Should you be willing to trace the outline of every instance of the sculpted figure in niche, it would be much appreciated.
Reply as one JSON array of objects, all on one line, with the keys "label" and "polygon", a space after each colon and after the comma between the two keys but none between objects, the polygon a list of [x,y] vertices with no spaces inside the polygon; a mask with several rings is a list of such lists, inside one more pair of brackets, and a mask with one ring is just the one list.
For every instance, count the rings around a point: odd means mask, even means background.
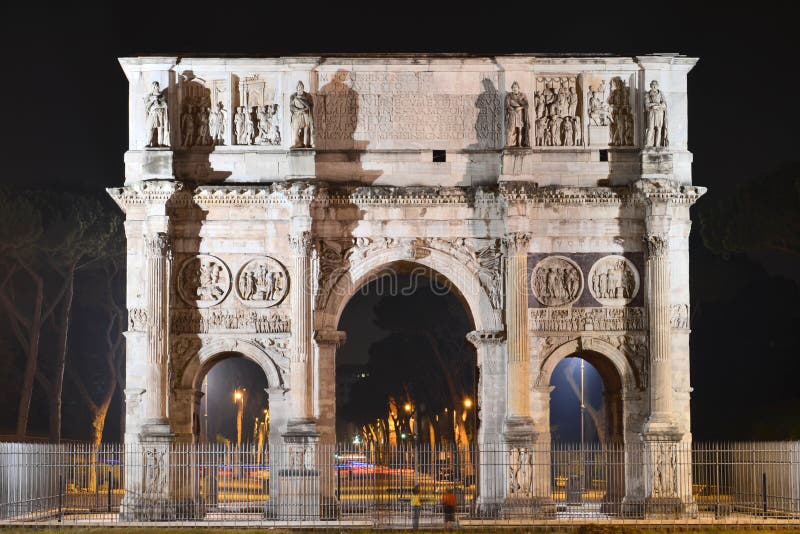
[{"label": "sculpted figure in niche", "polygon": [[609,96],[608,101],[611,111],[610,121],[611,129],[611,144],[615,146],[628,146],[633,145],[633,118],[629,100],[629,92],[621,78],[616,77],[611,79],[611,92]]},{"label": "sculpted figure in niche", "polygon": [[245,112],[246,116],[245,129],[245,136],[246,144],[253,144],[255,139],[256,134],[256,130],[255,121],[252,113],[247,110]]},{"label": "sculpted figure in niche", "polygon": [[189,147],[194,143],[195,129],[195,119],[193,106],[189,105],[181,118],[182,146]]},{"label": "sculpted figure in niche", "polygon": [[507,147],[524,147],[529,146],[528,131],[529,133],[529,115],[527,98],[520,90],[518,82],[513,82],[511,88],[511,92],[506,94],[506,113],[507,135]]},{"label": "sculpted figure in niche", "polygon": [[223,102],[218,102],[216,111],[210,113],[209,120],[209,126],[213,144],[216,145],[220,145],[224,144],[225,124],[225,112]]},{"label": "sculpted figure in niche", "polygon": [[162,147],[169,146],[169,135],[168,114],[167,99],[165,94],[161,91],[159,82],[155,81],[151,84],[151,91],[145,98],[146,123],[147,135],[147,147]]},{"label": "sculpted figure in niche", "polygon": [[647,126],[645,136],[645,146],[650,147],[667,147],[669,144],[667,132],[667,104],[663,93],[660,91],[658,82],[654,79],[650,84],[650,90],[645,93],[645,100],[646,122]]},{"label": "sculpted figure in niche", "polygon": [[296,92],[291,95],[290,99],[291,123],[293,135],[293,143],[292,148],[313,148],[313,100],[311,95],[304,90],[304,84],[298,80]]},{"label": "sculpted figure in niche", "polygon": [[248,117],[244,106],[239,106],[234,117],[234,130],[233,132],[236,144],[241,145],[247,144],[247,129]]}]

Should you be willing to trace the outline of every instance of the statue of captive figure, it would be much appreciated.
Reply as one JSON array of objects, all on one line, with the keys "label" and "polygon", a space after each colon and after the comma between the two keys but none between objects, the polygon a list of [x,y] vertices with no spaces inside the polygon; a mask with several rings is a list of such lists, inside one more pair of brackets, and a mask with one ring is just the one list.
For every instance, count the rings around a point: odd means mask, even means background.
[{"label": "statue of captive figure", "polygon": [[528,110],[529,106],[526,96],[520,90],[519,85],[516,81],[512,83],[511,92],[506,94],[506,111],[507,141],[506,146],[511,147],[525,147],[529,146],[529,114]]},{"label": "statue of captive figure", "polygon": [[294,140],[293,148],[313,148],[313,100],[311,95],[304,90],[304,84],[299,80],[296,87],[296,92],[291,95],[289,104],[291,113],[291,124]]},{"label": "statue of captive figure", "polygon": [[146,124],[146,130],[148,135],[146,147],[162,147],[169,146],[169,128],[167,110],[167,96],[161,91],[159,82],[155,81],[151,85],[151,91],[145,98]]},{"label": "statue of captive figure", "polygon": [[667,147],[669,144],[667,133],[667,104],[663,94],[660,90],[658,82],[654,79],[650,84],[650,90],[645,93],[645,107],[647,122],[645,141],[645,146],[650,147]]}]

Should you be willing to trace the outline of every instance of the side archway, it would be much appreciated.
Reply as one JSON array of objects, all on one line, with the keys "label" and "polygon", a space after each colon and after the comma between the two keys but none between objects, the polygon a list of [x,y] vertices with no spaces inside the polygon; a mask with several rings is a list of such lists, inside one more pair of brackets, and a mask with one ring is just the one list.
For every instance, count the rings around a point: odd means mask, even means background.
[{"label": "side archway", "polygon": [[216,339],[209,342],[204,342],[199,350],[186,367],[181,378],[181,388],[199,390],[203,378],[210,368],[224,357],[225,353],[233,352],[253,361],[259,365],[265,374],[270,389],[286,389],[285,385],[286,381],[277,362],[284,358],[279,352],[275,351],[271,354],[264,348],[253,342],[233,339]]}]

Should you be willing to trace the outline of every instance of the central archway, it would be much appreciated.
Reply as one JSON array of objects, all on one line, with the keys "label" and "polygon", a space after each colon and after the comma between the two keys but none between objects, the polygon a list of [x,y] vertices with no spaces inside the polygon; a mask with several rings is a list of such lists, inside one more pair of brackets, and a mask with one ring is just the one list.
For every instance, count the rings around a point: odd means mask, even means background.
[{"label": "central archway", "polygon": [[314,390],[318,393],[315,397],[315,409],[321,441],[331,443],[336,442],[335,425],[335,374],[336,370],[335,357],[337,348],[345,339],[345,333],[337,330],[343,310],[354,294],[361,288],[387,271],[400,272],[417,269],[438,282],[448,286],[464,305],[475,329],[467,338],[476,346],[478,372],[480,377],[477,394],[482,414],[478,440],[486,439],[488,433],[497,440],[502,428],[502,418],[505,411],[505,396],[486,395],[492,388],[502,392],[505,382],[504,353],[498,342],[503,342],[502,312],[497,301],[493,302],[486,290],[486,281],[481,279],[480,268],[472,257],[467,254],[411,243],[407,243],[351,255],[349,266],[336,275],[335,279],[318,295],[315,315],[316,367]]}]

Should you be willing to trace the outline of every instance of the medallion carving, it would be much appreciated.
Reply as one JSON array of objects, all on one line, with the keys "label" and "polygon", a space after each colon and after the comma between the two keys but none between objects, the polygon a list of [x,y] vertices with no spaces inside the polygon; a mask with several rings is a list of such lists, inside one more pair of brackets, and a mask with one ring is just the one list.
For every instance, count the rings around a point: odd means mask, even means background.
[{"label": "medallion carving", "polygon": [[237,294],[246,304],[256,307],[271,307],[280,303],[287,294],[289,282],[288,274],[284,266],[274,258],[267,256],[252,259],[243,266],[237,277]]},{"label": "medallion carving", "polygon": [[534,295],[539,302],[546,306],[562,306],[571,304],[579,298],[583,289],[583,276],[577,264],[568,258],[561,256],[549,256],[540,261],[533,269],[530,282]]},{"label": "medallion carving", "polygon": [[224,262],[215,256],[207,255],[199,255],[185,260],[178,274],[177,286],[180,296],[187,304],[201,308],[211,307],[221,302],[229,294],[231,283],[231,274]]},{"label": "medallion carving", "polygon": [[600,259],[591,268],[589,274],[589,289],[592,295],[597,301],[606,306],[624,306],[631,302],[637,295],[640,287],[640,275],[632,262],[623,256],[611,255]]}]

